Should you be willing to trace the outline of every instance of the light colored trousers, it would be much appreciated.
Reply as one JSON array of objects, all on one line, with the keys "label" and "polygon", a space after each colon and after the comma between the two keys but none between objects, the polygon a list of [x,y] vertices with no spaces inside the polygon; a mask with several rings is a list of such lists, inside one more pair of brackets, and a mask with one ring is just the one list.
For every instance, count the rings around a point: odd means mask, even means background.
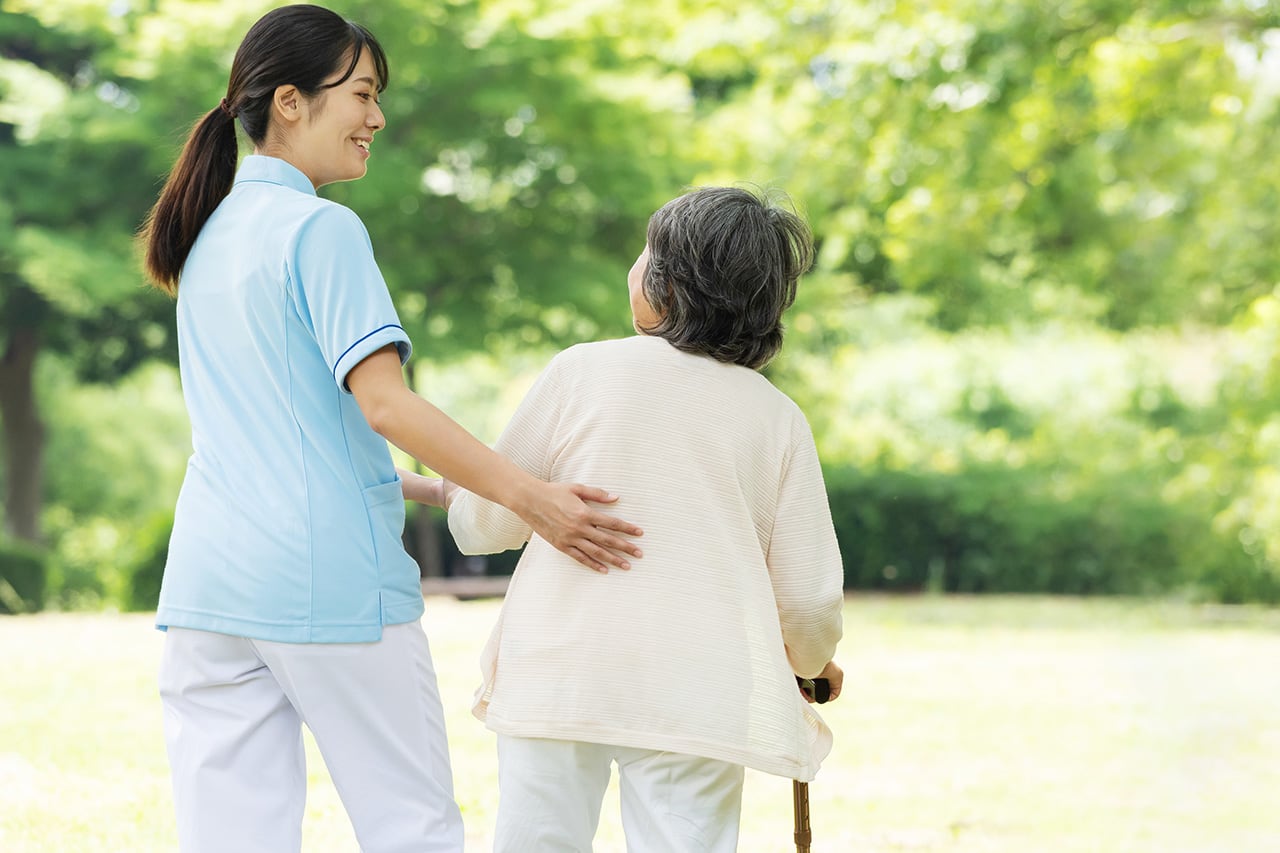
[{"label": "light colored trousers", "polygon": [[495,835],[494,853],[590,853],[613,763],[618,764],[622,819],[628,853],[732,853],[737,847],[744,774],[740,765],[686,755],[574,741],[498,736],[500,802]]},{"label": "light colored trousers", "polygon": [[456,853],[463,849],[463,825],[454,797],[443,714],[427,639],[419,622],[386,626],[378,643],[286,644],[176,628],[167,631],[160,674],[165,734],[171,768],[180,846],[183,853],[287,853],[299,851],[307,782],[301,724],[311,730],[364,853]]}]

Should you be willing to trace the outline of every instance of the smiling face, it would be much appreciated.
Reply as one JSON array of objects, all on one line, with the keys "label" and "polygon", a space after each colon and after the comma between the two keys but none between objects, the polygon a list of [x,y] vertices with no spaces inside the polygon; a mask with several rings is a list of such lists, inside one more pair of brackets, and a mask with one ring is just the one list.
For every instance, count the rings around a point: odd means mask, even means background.
[{"label": "smiling face", "polygon": [[[288,87],[277,90],[275,118],[281,121],[280,146],[268,145],[260,153],[281,157],[300,169],[317,188],[330,183],[359,179],[365,175],[374,134],[385,126],[385,118],[378,103],[378,79],[372,57],[364,50],[349,78],[337,85],[323,90],[315,98],[307,98]],[[345,65],[325,81],[327,86],[341,78],[346,69]]]}]

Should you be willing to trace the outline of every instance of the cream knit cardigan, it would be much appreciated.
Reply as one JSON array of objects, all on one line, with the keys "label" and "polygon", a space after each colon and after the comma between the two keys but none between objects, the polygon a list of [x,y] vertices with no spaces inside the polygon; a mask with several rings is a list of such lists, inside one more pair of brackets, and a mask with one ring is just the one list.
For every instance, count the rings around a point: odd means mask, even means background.
[{"label": "cream knit cardigan", "polygon": [[[661,338],[641,336],[572,347],[557,356],[532,387],[498,442],[497,449],[538,478],[600,486],[621,497],[609,510],[644,529],[642,556],[629,571],[591,572],[534,535],[518,566],[482,660],[483,680],[472,711],[495,732],[515,736],[566,739],[682,753],[717,759],[796,779],[811,780],[831,747],[831,732],[798,692],[793,674],[813,676],[831,659],[841,633],[842,569],[814,441],[799,407],[755,371],[677,350]],[[497,505],[461,491],[449,508],[449,527],[463,553],[489,553],[521,546],[532,532],[518,517]]]}]

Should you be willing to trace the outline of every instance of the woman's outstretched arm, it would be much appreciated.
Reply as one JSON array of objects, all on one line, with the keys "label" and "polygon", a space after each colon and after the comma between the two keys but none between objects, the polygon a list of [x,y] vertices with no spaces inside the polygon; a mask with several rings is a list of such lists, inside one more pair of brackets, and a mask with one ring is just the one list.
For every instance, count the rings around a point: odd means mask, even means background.
[{"label": "woman's outstretched arm", "polygon": [[553,546],[594,570],[607,571],[608,567],[630,568],[625,555],[640,557],[640,548],[620,534],[642,536],[640,528],[587,505],[586,501],[605,504],[617,499],[603,491],[578,484],[549,483],[536,479],[474,437],[442,411],[409,389],[404,382],[399,355],[394,346],[384,347],[364,359],[347,373],[347,384],[371,427],[394,445],[467,490],[511,509]]}]

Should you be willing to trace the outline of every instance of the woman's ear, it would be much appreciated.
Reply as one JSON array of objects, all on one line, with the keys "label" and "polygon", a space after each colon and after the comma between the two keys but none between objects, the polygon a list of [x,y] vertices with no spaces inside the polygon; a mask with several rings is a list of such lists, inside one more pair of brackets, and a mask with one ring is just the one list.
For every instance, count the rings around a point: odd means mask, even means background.
[{"label": "woman's ear", "polygon": [[303,112],[302,95],[295,85],[290,84],[277,87],[273,95],[272,110],[275,118],[286,124],[291,124],[300,120]]}]

